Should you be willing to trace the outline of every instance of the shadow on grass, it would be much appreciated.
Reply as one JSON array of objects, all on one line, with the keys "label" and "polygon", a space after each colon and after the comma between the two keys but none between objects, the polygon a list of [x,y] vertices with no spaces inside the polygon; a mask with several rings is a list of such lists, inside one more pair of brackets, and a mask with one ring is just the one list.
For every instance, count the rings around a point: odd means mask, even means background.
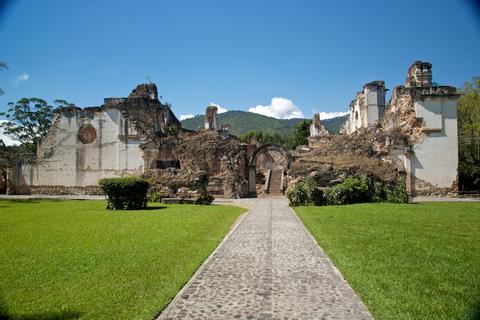
[{"label": "shadow on grass", "polygon": [[73,311],[53,312],[38,313],[34,314],[26,315],[16,315],[14,316],[9,314],[7,305],[2,298],[0,301],[0,320],[60,320],[77,319],[81,317],[83,313]]},{"label": "shadow on grass", "polygon": [[473,310],[471,316],[471,320],[480,320],[480,298],[479,298],[473,308]]}]

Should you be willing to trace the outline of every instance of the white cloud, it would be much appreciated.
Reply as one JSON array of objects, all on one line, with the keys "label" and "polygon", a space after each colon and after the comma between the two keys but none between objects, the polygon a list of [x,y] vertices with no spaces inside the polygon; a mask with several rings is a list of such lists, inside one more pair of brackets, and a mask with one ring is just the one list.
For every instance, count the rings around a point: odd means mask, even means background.
[{"label": "white cloud", "polygon": [[189,114],[187,115],[180,115],[179,119],[180,121],[192,118],[195,116],[190,114]]},{"label": "white cloud", "polygon": [[300,108],[294,104],[291,100],[285,98],[279,97],[273,97],[271,101],[270,105],[262,106],[264,105],[258,105],[255,107],[249,108],[249,112],[257,113],[263,115],[279,119],[304,118],[304,115]]},{"label": "white cloud", "polygon": [[222,108],[220,105],[214,103],[210,103],[209,106],[213,106],[217,107],[217,113],[219,114],[224,113],[228,111],[226,108]]},{"label": "white cloud", "polygon": [[14,82],[17,83],[23,82],[29,80],[30,76],[30,75],[24,72],[20,75],[16,76]]},{"label": "white cloud", "polygon": [[320,119],[323,120],[339,117],[343,116],[348,114],[348,112],[320,112]]},{"label": "white cloud", "polygon": [[[6,146],[17,145],[20,143],[17,141],[12,139],[4,134],[4,130],[1,126],[0,129],[0,139],[1,141],[2,139]],[[0,120],[0,124],[4,122],[6,122],[6,120]]]}]

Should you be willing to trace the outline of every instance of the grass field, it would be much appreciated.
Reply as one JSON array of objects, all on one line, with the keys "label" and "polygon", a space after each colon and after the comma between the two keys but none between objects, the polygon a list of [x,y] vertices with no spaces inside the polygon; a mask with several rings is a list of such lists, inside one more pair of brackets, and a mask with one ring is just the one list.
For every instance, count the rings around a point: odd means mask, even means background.
[{"label": "grass field", "polygon": [[299,207],[295,209],[301,219],[362,299],[377,320],[386,319],[455,319],[476,320],[480,319],[480,203],[426,203],[401,205],[389,204],[364,204],[344,206],[318,207]]},{"label": "grass field", "polygon": [[220,242],[235,220],[245,209],[223,206],[166,205],[153,207],[140,211],[107,211],[103,201],[0,201],[0,319],[133,319],[151,319],[160,312]]}]

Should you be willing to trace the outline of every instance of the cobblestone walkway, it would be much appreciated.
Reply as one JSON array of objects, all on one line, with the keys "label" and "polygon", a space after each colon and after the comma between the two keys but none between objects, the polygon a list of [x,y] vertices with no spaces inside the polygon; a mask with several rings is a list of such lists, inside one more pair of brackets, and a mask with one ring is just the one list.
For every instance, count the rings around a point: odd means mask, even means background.
[{"label": "cobblestone walkway", "polygon": [[320,319],[373,319],[363,304],[317,245],[298,219],[291,211],[285,199],[258,199],[253,202],[250,212],[207,261],[165,310],[158,319]]}]

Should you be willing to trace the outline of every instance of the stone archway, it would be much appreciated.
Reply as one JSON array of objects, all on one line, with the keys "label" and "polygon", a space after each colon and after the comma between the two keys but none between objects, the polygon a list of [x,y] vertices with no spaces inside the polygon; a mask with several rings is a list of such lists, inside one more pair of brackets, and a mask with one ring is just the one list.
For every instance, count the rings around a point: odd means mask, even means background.
[{"label": "stone archway", "polygon": [[[282,146],[274,143],[268,143],[260,146],[255,149],[250,157],[248,166],[249,170],[249,176],[248,174],[249,183],[248,188],[249,194],[253,195],[257,195],[257,161],[260,156],[271,151],[278,153],[283,157],[284,161],[281,172],[283,177],[283,172],[288,169],[292,161],[292,158],[289,152],[285,150]],[[268,186],[270,179],[270,170],[266,179],[266,186]],[[283,178],[281,183],[283,185]]]}]

